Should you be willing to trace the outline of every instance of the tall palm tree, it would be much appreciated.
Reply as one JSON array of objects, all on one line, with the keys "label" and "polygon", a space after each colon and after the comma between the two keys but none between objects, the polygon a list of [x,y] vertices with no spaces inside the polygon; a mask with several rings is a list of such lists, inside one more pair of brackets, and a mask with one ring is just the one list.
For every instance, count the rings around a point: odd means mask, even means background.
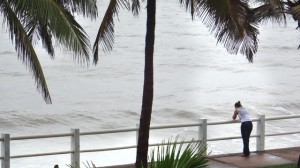
[{"label": "tall palm tree", "polygon": [[[252,63],[254,54],[257,52],[258,44],[258,40],[257,36],[259,33],[258,24],[263,21],[268,20],[280,22],[285,22],[286,17],[285,14],[292,14],[295,20],[300,21],[300,9],[299,0],[285,2],[281,0],[194,0],[178,0],[191,14],[192,18],[197,17],[201,18],[203,22],[214,34],[218,43],[222,43],[229,53],[234,54],[240,53],[246,56],[247,60]],[[147,160],[149,131],[151,118],[153,97],[153,60],[155,32],[155,24],[156,0],[147,0],[147,25],[145,51],[145,59],[144,82],[142,108],[141,110],[139,134],[136,161],[135,166],[138,168],[142,167],[147,168]],[[94,63],[97,64],[98,60],[98,50],[99,44],[102,44],[104,52],[112,50],[114,39],[114,17],[119,11],[120,7],[132,10],[133,14],[138,15],[140,8],[140,0],[111,0],[105,14],[97,35],[93,48],[94,52]],[[254,7],[250,7],[250,2],[251,2]]]},{"label": "tall palm tree", "polygon": [[137,151],[135,167],[140,168],[142,164],[144,168],[147,168],[148,145],[151,116],[152,111],[153,97],[153,86],[154,82],[153,77],[154,79],[153,72],[153,62],[155,35],[156,0],[147,0],[147,16],[146,33],[145,56],[144,80],[143,94],[142,107],[140,119],[139,135],[138,138]]},{"label": "tall palm tree", "polygon": [[76,0],[72,1],[68,0],[0,0],[0,12],[3,17],[3,21],[7,26],[11,40],[13,41],[19,58],[30,70],[35,80],[38,90],[42,95],[47,104],[52,102],[45,78],[37,55],[34,49],[34,44],[36,40],[41,40],[44,47],[50,56],[54,59],[54,54],[53,39],[57,40],[58,43],[72,52],[74,56],[74,58],[83,63],[89,61],[89,48],[90,44],[89,39],[83,28],[78,24],[73,16],[74,13],[78,13],[91,18],[95,18],[97,15],[97,9],[95,0]]}]

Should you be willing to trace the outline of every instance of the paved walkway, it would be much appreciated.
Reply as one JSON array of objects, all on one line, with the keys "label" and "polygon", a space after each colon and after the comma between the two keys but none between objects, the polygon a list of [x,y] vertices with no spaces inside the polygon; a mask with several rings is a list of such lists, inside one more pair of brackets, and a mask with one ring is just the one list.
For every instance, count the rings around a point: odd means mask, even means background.
[{"label": "paved walkway", "polygon": [[286,148],[282,149],[268,150],[264,152],[258,153],[251,153],[250,157],[242,157],[241,154],[228,155],[212,157],[210,158],[210,162],[209,167],[214,168],[255,168],[274,165],[292,163],[297,163],[300,156],[300,147],[296,147],[292,148]]},{"label": "paved walkway", "polygon": [[[209,160],[209,167],[212,168],[257,168],[267,166],[282,164],[293,163],[297,163],[300,156],[300,147],[295,147],[291,148],[277,149],[272,150],[268,150],[264,152],[258,153],[251,153],[250,157],[242,157],[241,154],[222,155],[210,157]],[[133,166],[131,165],[123,165],[121,166],[116,166],[104,167],[107,168],[133,168]]]}]

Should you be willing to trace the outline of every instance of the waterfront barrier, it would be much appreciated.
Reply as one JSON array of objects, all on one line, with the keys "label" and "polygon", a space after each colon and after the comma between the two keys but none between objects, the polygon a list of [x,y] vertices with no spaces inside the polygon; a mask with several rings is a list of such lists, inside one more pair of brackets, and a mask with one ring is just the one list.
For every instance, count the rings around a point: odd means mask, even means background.
[{"label": "waterfront barrier", "polygon": [[[80,149],[80,137],[83,136],[92,135],[109,134],[127,132],[136,132],[136,139],[138,139],[138,125],[134,128],[107,130],[86,132],[82,132],[78,129],[71,129],[71,133],[51,134],[43,135],[25,136],[21,136],[11,137],[10,134],[1,134],[0,143],[1,141],[1,168],[10,168],[10,163],[11,159],[21,158],[43,156],[56,155],[71,154],[71,164],[76,165],[80,163],[80,154],[90,152],[98,152],[118,150],[137,148],[136,144],[127,146],[106,148],[94,149]],[[56,138],[60,137],[67,137],[71,138],[71,146],[70,150],[53,152],[38,153],[19,155],[10,155],[10,148],[11,150],[10,141],[20,141],[33,139]],[[207,119],[200,119],[199,123],[179,124],[169,125],[151,126],[149,130],[166,129],[174,128],[193,127],[198,127],[198,139],[193,141],[200,141],[204,145],[206,145],[208,141],[215,141],[237,139],[241,138],[241,136],[233,136],[212,138],[208,138],[207,134],[208,134],[207,130],[208,126],[215,125],[219,126],[220,125],[237,123],[237,121],[227,121],[211,122],[207,122]],[[274,136],[295,134],[299,134],[300,130],[296,131],[285,132],[275,133],[266,133],[265,124],[266,121],[279,120],[292,119],[296,119],[300,118],[300,115],[293,115],[273,117],[266,118],[265,115],[258,115],[258,117],[253,119],[252,121],[257,123],[256,128],[256,134],[250,136],[256,138],[256,152],[265,151],[265,137],[270,136]],[[157,146],[163,144],[149,144],[149,146]],[[185,141],[186,144],[192,141]]]}]

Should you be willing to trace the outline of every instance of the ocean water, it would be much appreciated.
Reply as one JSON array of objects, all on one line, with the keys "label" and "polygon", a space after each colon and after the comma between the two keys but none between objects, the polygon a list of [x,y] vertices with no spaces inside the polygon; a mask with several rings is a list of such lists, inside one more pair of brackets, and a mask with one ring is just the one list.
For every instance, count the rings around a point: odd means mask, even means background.
[{"label": "ocean water", "polygon": [[[297,48],[300,43],[299,38],[299,32],[294,21],[289,19],[287,25],[282,25],[267,23],[260,25],[259,48],[254,58],[254,63],[249,63],[243,55],[229,55],[221,44],[217,44],[213,34],[201,22],[198,18],[192,20],[189,14],[181,7],[177,1],[165,0],[158,0],[157,5],[157,17],[154,62],[154,99],[152,119],[152,125],[193,123],[198,122],[200,118],[207,118],[208,122],[230,120],[232,115],[234,103],[239,100],[247,107],[253,117],[259,114],[264,114],[268,117],[299,114],[300,102],[300,52]],[[141,109],[143,80],[146,21],[145,4],[143,4],[140,15],[135,18],[129,11],[121,10],[115,21],[115,42],[113,51],[106,54],[102,52],[97,66],[76,63],[68,52],[57,46],[55,60],[51,59],[38,43],[36,47],[48,84],[53,104],[47,105],[37,91],[33,80],[27,68],[18,59],[5,27],[1,28],[0,53],[0,123],[1,133],[8,133],[12,136],[70,132],[70,128],[78,128],[82,131],[88,131],[134,127],[138,122]],[[40,152],[45,152],[69,150],[69,139],[60,139],[17,141],[12,142],[11,154],[16,155]],[[81,138],[81,149],[85,149],[127,145],[132,145],[135,141],[135,133],[127,134],[123,133],[104,136],[90,136]],[[88,153],[81,156],[81,161],[92,161],[98,166],[135,162],[135,150],[125,150],[116,152]],[[69,155],[17,159],[11,159],[12,168],[21,166],[26,168],[49,167],[58,163],[62,167],[69,163]],[[164,139],[180,135],[187,138],[197,138],[197,128],[183,128],[164,131],[151,131],[150,143],[157,143]],[[242,148],[242,140],[209,142],[209,150],[214,154],[220,154],[234,152],[240,152]],[[300,145],[300,135],[289,135],[291,136],[266,137],[266,149],[287,147]],[[272,133],[299,130],[300,125],[299,119],[267,122],[266,129],[267,133]],[[108,2],[99,0],[99,18],[95,21],[76,17],[86,30],[93,43],[106,6]],[[208,136],[211,137],[239,135],[239,124],[235,124],[231,126],[209,127]],[[251,149],[255,151],[255,139],[251,140]]]}]

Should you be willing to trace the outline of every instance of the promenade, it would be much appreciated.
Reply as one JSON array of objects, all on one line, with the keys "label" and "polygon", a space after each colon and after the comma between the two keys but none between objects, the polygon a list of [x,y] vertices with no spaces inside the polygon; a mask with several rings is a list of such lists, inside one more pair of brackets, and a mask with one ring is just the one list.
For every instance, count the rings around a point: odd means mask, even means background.
[{"label": "promenade", "polygon": [[[281,149],[267,150],[263,152],[255,153],[251,153],[250,157],[243,157],[242,158],[241,153],[237,154],[222,155],[209,157],[209,167],[212,168],[258,168],[268,166],[284,164],[293,163],[297,163],[300,155],[300,147],[293,147],[291,148],[285,148]],[[104,168],[133,168],[133,165],[119,165],[121,166],[117,166],[101,167]]]},{"label": "promenade", "polygon": [[300,147],[295,147],[291,148],[277,149],[271,150],[267,150],[264,152],[255,153],[251,153],[250,157],[242,157],[241,154],[236,154],[210,157],[209,167],[214,168],[256,168],[268,166],[284,164],[293,163],[297,163],[300,155]]}]

